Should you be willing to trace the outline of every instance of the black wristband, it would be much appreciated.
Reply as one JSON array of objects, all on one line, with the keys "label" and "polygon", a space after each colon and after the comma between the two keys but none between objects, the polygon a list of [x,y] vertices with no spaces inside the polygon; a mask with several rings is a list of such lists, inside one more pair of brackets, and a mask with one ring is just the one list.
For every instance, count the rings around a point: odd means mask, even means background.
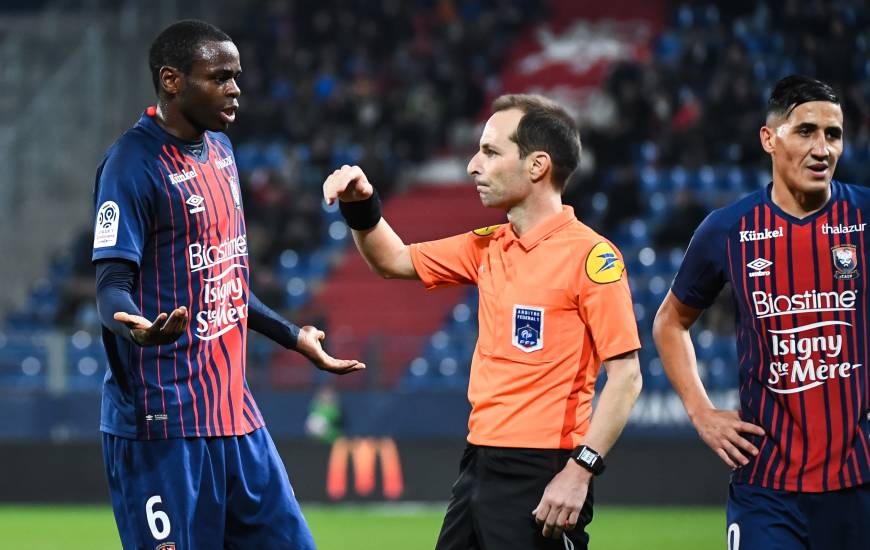
[{"label": "black wristband", "polygon": [[339,209],[347,224],[352,230],[364,231],[373,228],[380,220],[382,216],[381,206],[381,202],[376,190],[373,190],[372,196],[362,201],[348,202],[339,201]]},{"label": "black wristband", "polygon": [[574,449],[571,454],[571,458],[578,464],[589,471],[596,476],[601,474],[605,469],[604,461],[600,454],[593,449],[585,445],[581,445]]}]

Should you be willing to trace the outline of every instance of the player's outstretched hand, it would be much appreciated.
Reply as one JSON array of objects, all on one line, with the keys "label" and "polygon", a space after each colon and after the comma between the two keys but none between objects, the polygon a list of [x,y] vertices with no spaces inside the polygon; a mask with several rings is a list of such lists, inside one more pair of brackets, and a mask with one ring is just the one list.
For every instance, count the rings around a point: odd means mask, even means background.
[{"label": "player's outstretched hand", "polygon": [[160,313],[153,322],[139,315],[132,315],[125,312],[116,312],[112,318],[126,325],[130,330],[131,336],[136,343],[143,346],[165,345],[176,341],[187,329],[189,322],[189,315],[186,307],[183,306],[175,309],[170,313]]},{"label": "player's outstretched hand", "polygon": [[331,205],[338,199],[344,202],[353,202],[367,199],[373,195],[373,187],[359,166],[354,166],[344,165],[339,169],[334,171],[325,181],[323,185],[323,195],[326,202]]},{"label": "player's outstretched hand", "polygon": [[761,427],[741,420],[737,411],[727,410],[727,411],[710,408],[697,413],[692,419],[694,426],[705,443],[732,469],[748,464],[747,453],[755,457],[759,451],[751,442],[741,435],[745,433],[760,436],[766,435]]},{"label": "player's outstretched hand", "polygon": [[334,358],[325,352],[321,343],[325,337],[325,333],[313,326],[307,325],[301,328],[297,342],[296,350],[312,361],[317,368],[335,374],[343,375],[360,370],[365,369],[365,364],[356,360],[342,360]]},{"label": "player's outstretched hand", "polygon": [[544,537],[556,539],[560,538],[565,530],[573,530],[576,526],[583,506],[585,502],[592,474],[571,460],[548,484],[538,505],[532,512],[536,522],[543,526],[542,533]]}]

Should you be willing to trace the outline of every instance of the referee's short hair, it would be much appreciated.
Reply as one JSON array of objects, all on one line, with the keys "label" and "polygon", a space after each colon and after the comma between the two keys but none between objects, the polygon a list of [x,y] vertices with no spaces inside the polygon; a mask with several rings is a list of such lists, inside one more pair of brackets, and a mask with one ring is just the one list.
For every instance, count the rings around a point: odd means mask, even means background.
[{"label": "referee's short hair", "polygon": [[839,105],[840,100],[836,93],[830,85],[817,79],[802,75],[790,75],[780,80],[776,83],[768,101],[766,114],[768,122],[779,117],[787,118],[795,108],[804,103],[815,101],[824,101]]},{"label": "referee's short hair", "polygon": [[495,99],[492,105],[493,113],[514,108],[524,112],[515,132],[510,138],[518,145],[520,158],[524,158],[533,151],[543,151],[550,155],[552,165],[552,179],[557,188],[563,192],[571,175],[579,165],[582,146],[579,131],[573,119],[563,107],[556,102],[540,95],[528,94],[506,94]]},{"label": "referee's short hair", "polygon": [[149,65],[155,90],[160,95],[160,69],[166,65],[177,69],[185,75],[189,73],[200,45],[207,42],[218,42],[233,41],[228,34],[211,24],[200,20],[188,19],[174,23],[162,31],[153,42],[149,51]]}]

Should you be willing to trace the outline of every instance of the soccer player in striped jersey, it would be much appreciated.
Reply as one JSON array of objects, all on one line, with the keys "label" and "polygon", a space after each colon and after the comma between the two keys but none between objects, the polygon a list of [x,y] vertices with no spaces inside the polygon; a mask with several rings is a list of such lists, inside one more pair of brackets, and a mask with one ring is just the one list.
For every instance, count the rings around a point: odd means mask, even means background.
[{"label": "soccer player in striped jersey", "polygon": [[238,50],[228,35],[208,23],[189,20],[170,25],[154,40],[148,57],[158,101],[107,152],[97,172],[95,191],[96,217],[93,256],[97,268],[98,306],[110,368],[104,380],[101,421],[105,465],[120,537],[125,548],[314,548],[313,540],[292,491],[288,477],[245,380],[246,335],[249,327],[306,356],[321,370],[342,374],[365,368],[359,361],[333,359],[320,346],[325,333],[312,326],[296,327],[262,304],[249,289],[249,265],[246,230],[232,145],[223,133],[235,117],[240,93],[237,81],[241,70]]},{"label": "soccer player in striped jersey", "polygon": [[[831,179],[843,149],[843,116],[838,97],[829,85],[809,77],[789,76],[778,82],[769,98],[766,122],[760,131],[761,145],[772,158],[772,184],[710,214],[696,230],[675,280],[656,316],[653,335],[666,371],[700,436],[733,471],[727,507],[727,533],[729,549],[870,549],[870,393],[868,381],[867,217],[870,212],[870,190]],[[740,411],[718,411],[707,396],[699,376],[689,330],[702,311],[711,305],[725,283],[730,283],[736,309]]]}]

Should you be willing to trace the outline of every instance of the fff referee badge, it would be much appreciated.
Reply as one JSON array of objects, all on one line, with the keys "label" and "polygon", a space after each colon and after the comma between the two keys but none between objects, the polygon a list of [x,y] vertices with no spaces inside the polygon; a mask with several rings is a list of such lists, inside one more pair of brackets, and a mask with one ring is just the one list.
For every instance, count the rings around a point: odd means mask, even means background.
[{"label": "fff referee badge", "polygon": [[513,305],[512,328],[512,345],[525,352],[531,352],[542,349],[544,344],[543,336],[544,320],[544,308],[534,307],[522,305]]},{"label": "fff referee badge", "polygon": [[229,181],[231,192],[235,206],[238,209],[242,208],[241,207],[240,192],[234,176],[230,176]]}]

